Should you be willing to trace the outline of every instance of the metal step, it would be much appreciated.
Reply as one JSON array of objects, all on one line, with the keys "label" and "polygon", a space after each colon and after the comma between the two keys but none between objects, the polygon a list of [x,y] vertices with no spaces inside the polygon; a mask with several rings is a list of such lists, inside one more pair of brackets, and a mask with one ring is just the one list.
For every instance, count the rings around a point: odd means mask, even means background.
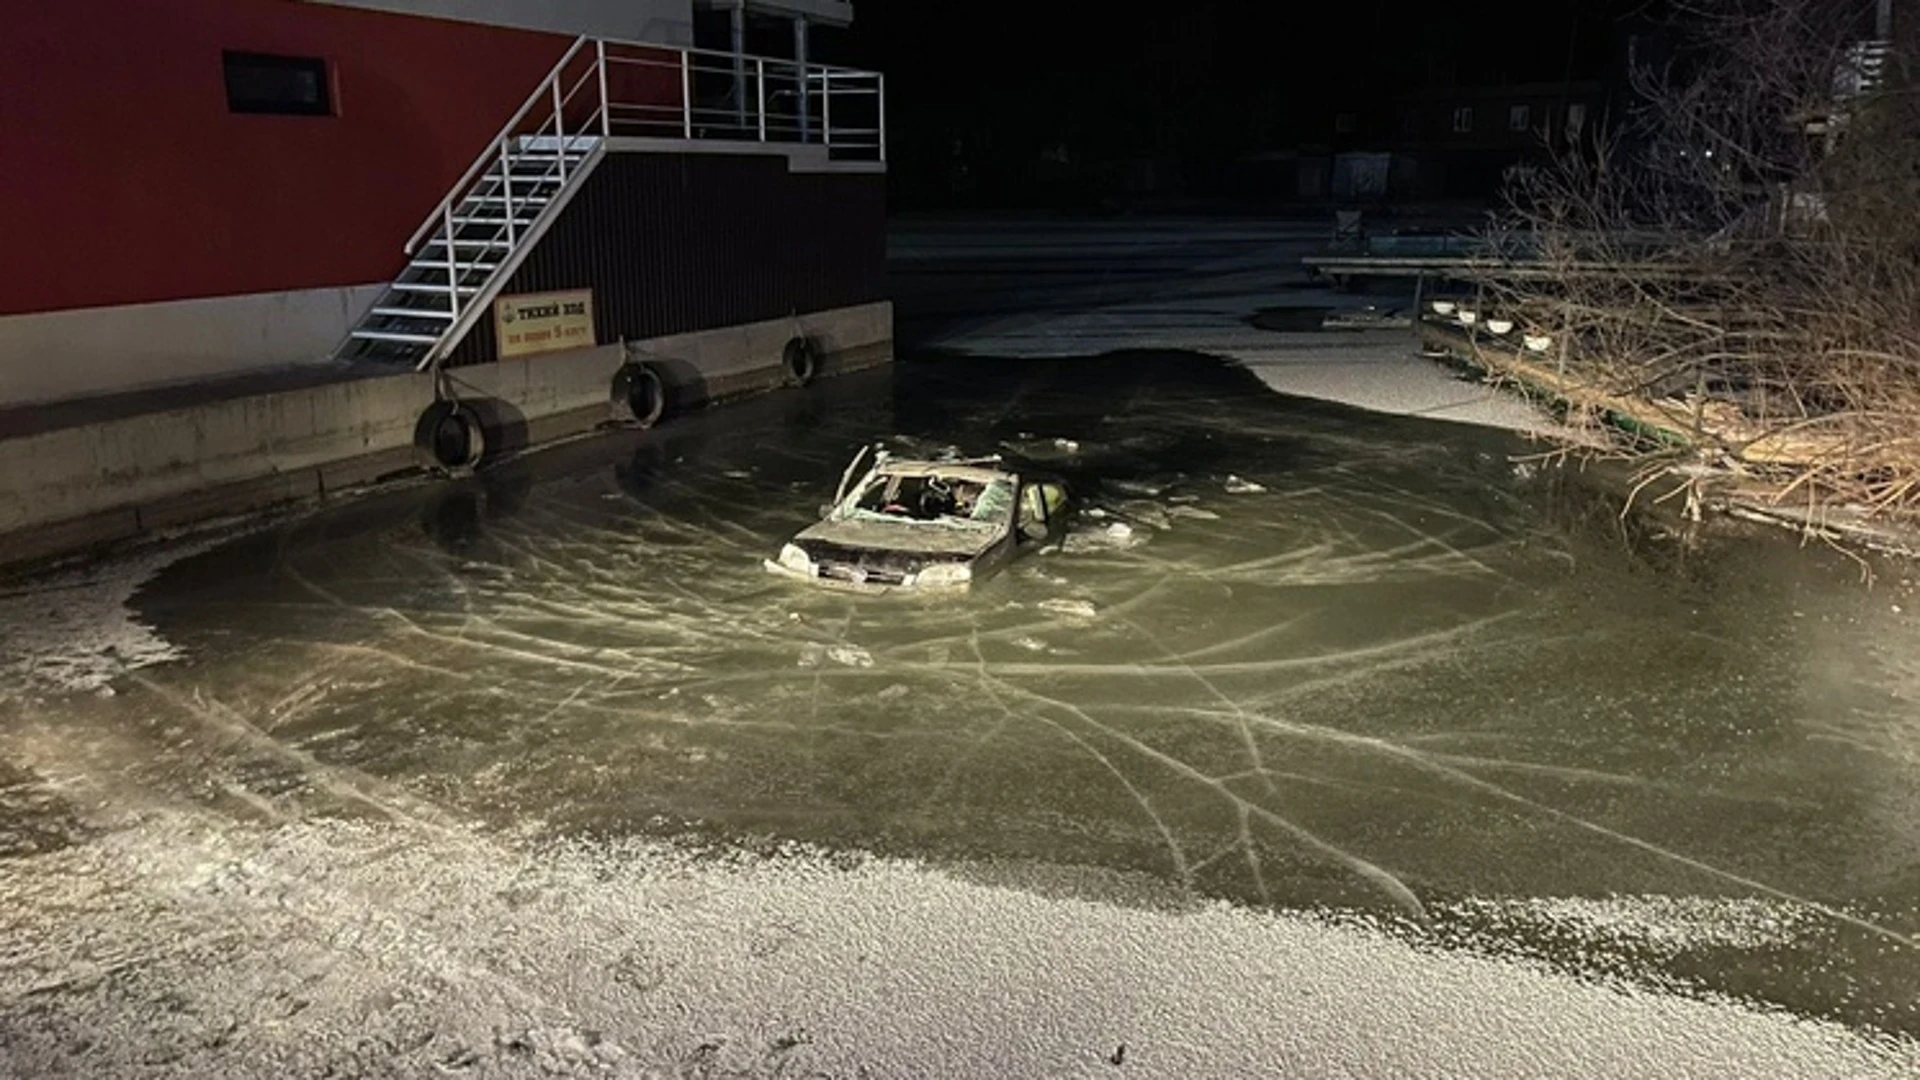
[{"label": "metal step", "polygon": [[[458,227],[473,225],[484,225],[503,226],[510,220],[503,214],[482,216],[478,215],[464,216],[456,215],[452,218],[453,224]],[[516,214],[512,219],[513,223],[517,226],[529,225],[537,220],[537,216],[523,217]]]},{"label": "metal step", "polygon": [[[509,200],[503,195],[472,195],[461,201],[463,207],[469,204],[504,204]],[[517,190],[511,200],[516,206],[529,205],[536,205],[543,208],[552,201],[549,197],[522,196]]]},{"label": "metal step", "polygon": [[[407,266],[407,271],[418,271],[424,273],[446,275],[448,268],[443,260],[423,260],[417,258]],[[498,268],[500,264],[496,262],[463,262],[455,263],[455,268],[463,278],[475,273],[487,273]]]},{"label": "metal step", "polygon": [[425,319],[447,321],[452,321],[455,317],[452,312],[442,309],[377,306],[370,310],[369,315],[398,319]]},{"label": "metal step", "polygon": [[439,335],[420,334],[386,330],[356,329],[349,334],[354,339],[368,341],[408,344],[429,345],[437,343],[440,339]]},{"label": "metal step", "polygon": [[[559,174],[559,159],[542,160],[527,158],[517,158],[511,163],[514,167],[513,174],[516,179],[523,175],[534,176],[552,176],[557,178]],[[497,161],[482,173],[482,177],[498,179],[502,174],[501,162]],[[566,161],[566,171],[569,176],[578,169],[585,159],[569,157]]]},{"label": "metal step", "polygon": [[[456,248],[482,249],[511,248],[513,244],[504,239],[464,239],[456,237],[451,244]],[[421,250],[432,248],[445,248],[449,242],[437,235],[423,242]],[[422,257],[416,251],[415,259]]]},{"label": "metal step", "polygon": [[479,286],[462,285],[450,290],[448,285],[424,282],[396,281],[389,286],[393,291],[408,292],[422,292],[440,294],[445,294],[451,291],[456,291],[461,294],[473,294],[481,291]]},{"label": "metal step", "polygon": [[[511,176],[518,183],[559,183],[559,170],[550,164],[544,167],[516,169]],[[486,170],[476,179],[476,183],[485,182],[499,183],[504,177],[499,167],[495,166]],[[576,166],[567,170],[569,177],[577,170]]]}]

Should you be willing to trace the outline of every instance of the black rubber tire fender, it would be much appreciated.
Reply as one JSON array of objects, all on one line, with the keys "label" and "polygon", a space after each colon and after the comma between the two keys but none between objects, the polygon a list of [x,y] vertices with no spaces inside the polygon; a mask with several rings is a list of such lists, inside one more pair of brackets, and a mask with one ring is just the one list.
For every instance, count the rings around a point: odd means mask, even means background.
[{"label": "black rubber tire fender", "polygon": [[637,361],[629,361],[621,366],[612,380],[611,397],[617,420],[621,423],[640,428],[649,428],[660,421],[667,411],[668,402],[665,383],[652,365]]},{"label": "black rubber tire fender", "polygon": [[479,464],[486,452],[487,441],[484,427],[475,413],[454,401],[442,400],[433,403],[422,413],[415,430],[415,447],[429,467],[448,473],[461,473],[470,471]]},{"label": "black rubber tire fender", "polygon": [[804,387],[811,383],[819,372],[819,357],[817,347],[811,339],[803,336],[796,336],[788,341],[783,349],[782,361],[783,379],[786,385],[793,387]]}]

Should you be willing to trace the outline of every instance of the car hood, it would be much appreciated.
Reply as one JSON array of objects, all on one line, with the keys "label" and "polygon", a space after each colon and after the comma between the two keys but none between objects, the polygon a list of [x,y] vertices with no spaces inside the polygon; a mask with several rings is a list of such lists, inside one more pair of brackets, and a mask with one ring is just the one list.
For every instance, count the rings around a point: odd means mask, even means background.
[{"label": "car hood", "polygon": [[819,522],[798,534],[793,542],[812,555],[816,546],[821,546],[915,555],[971,558],[982,554],[1000,538],[1002,530],[959,528],[932,523],[882,522],[841,520]]}]

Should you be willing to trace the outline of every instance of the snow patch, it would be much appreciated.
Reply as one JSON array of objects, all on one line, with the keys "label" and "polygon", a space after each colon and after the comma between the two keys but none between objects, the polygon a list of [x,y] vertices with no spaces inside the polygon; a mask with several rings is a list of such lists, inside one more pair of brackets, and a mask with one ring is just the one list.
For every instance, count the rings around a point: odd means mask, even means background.
[{"label": "snow patch", "polygon": [[1452,905],[1450,911],[1476,925],[1498,930],[1504,938],[1518,931],[1537,933],[1543,931],[1596,948],[1630,949],[1642,955],[1668,956],[1717,948],[1752,950],[1791,944],[1817,929],[1821,918],[1811,909],[1766,898],[1730,898],[1656,895],[1595,898],[1563,897],[1508,899],[1472,899]]},{"label": "snow patch", "polygon": [[0,592],[0,698],[81,692],[111,693],[110,681],[127,672],[181,658],[180,649],[134,615],[130,602],[138,590],[166,567],[232,539],[232,532],[194,538],[36,578],[12,591]]},{"label": "snow patch", "polygon": [[1163,886],[1119,874],[1074,878],[1073,886],[1024,888],[1015,869],[938,871],[910,863],[785,845],[769,853],[700,849],[638,839],[511,844],[471,832],[314,820],[267,830],[156,813],[131,830],[32,860],[31,873],[0,875],[0,953],[20,960],[0,968],[0,1058],[23,1075],[268,1076],[333,1074],[534,1076],[1113,1075],[1116,1060],[1139,1076],[1652,1076],[1909,1077],[1920,1073],[1920,1043],[1742,1006],[1602,983],[1498,959],[1419,946],[1375,927],[1189,899],[1171,903]]}]

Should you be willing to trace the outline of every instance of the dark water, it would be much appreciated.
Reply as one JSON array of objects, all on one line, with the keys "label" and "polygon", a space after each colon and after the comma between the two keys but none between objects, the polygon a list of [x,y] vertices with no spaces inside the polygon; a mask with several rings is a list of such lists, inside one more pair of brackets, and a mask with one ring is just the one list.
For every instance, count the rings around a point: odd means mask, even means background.
[{"label": "dark water", "polygon": [[[1026,365],[937,357],[542,454],[465,481],[383,496],[234,542],[170,568],[136,605],[187,658],[124,678],[115,698],[75,698],[19,720],[82,732],[128,783],[232,811],[381,815],[327,779],[370,775],[453,815],[532,835],[681,834],[881,852],[960,866],[1031,863],[1140,870],[1207,897],[1377,916],[1437,942],[1920,1032],[1920,979],[1920,649],[1887,586],[1863,590],[1849,561],[1776,535],[1720,530],[1683,540],[1651,517],[1621,516],[1617,486],[1598,475],[1526,461],[1541,448],[1504,434],[1276,398],[1240,370],[1196,355],[1156,354]],[[1083,507],[1065,549],[1033,554],[963,599],[859,598],[813,591],[765,573],[759,562],[812,518],[856,445],[881,436],[975,452],[1009,447],[1067,476]]]}]

